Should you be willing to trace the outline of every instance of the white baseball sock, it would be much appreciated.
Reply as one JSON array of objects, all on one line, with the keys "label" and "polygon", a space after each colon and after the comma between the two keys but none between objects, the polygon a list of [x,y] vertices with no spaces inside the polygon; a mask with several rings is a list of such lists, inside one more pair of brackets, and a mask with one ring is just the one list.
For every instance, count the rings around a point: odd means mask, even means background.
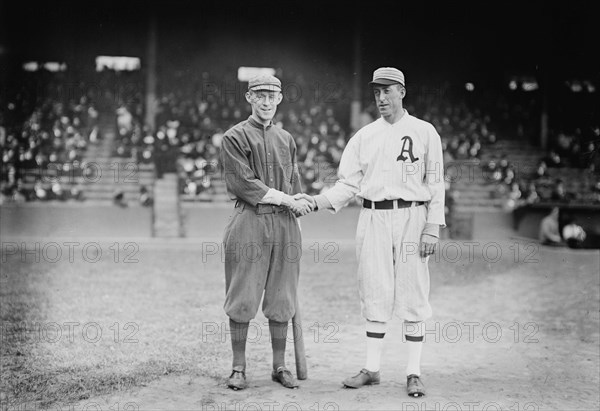
[{"label": "white baseball sock", "polygon": [[367,352],[367,356],[365,368],[369,371],[376,372],[380,370],[381,355],[383,346],[383,339],[387,330],[387,322],[376,322],[367,320],[366,325],[366,331],[367,339],[366,344]]},{"label": "white baseball sock", "polygon": [[415,374],[420,376],[421,372],[420,367],[421,356],[423,344],[424,326],[424,322],[410,322],[404,321],[404,333],[408,350],[408,358],[406,371],[407,375]]}]

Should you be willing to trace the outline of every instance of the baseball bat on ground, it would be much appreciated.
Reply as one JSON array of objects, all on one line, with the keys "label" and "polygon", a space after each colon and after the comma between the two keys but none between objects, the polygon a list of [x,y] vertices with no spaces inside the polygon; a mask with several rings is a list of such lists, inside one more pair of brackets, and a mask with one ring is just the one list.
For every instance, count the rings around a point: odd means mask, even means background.
[{"label": "baseball bat on ground", "polygon": [[292,319],[293,336],[294,340],[294,346],[296,369],[297,378],[300,380],[304,380],[307,379],[307,369],[302,324],[300,309],[297,298],[296,300],[296,310],[295,314]]}]

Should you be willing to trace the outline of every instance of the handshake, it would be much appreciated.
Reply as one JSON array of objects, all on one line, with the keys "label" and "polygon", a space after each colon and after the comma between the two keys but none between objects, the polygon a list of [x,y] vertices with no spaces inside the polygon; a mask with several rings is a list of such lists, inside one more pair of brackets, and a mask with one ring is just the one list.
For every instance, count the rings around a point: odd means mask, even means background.
[{"label": "handshake", "polygon": [[289,203],[285,205],[289,206],[293,213],[298,217],[306,215],[315,210],[316,206],[316,203],[313,197],[307,194],[303,193],[299,193],[290,198]]}]

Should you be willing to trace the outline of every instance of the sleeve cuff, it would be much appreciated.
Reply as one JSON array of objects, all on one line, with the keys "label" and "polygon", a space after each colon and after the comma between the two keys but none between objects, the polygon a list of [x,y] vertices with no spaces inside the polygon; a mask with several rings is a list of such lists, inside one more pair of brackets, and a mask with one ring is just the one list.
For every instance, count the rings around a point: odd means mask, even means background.
[{"label": "sleeve cuff", "polygon": [[282,192],[278,190],[271,188],[269,188],[269,189],[262,199],[258,202],[264,204],[268,204],[281,205],[283,197],[285,194]]},{"label": "sleeve cuff", "polygon": [[427,221],[426,224],[430,224],[437,225],[441,228],[445,228],[447,226],[445,220],[441,220],[441,221],[433,219]]},{"label": "sleeve cuff", "polygon": [[316,203],[317,207],[318,210],[325,209],[333,209],[333,207],[331,203],[327,197],[323,194],[320,194],[313,197]]},{"label": "sleeve cuff", "polygon": [[440,233],[440,226],[439,224],[431,223],[426,223],[424,228],[422,234],[425,234],[438,238],[440,237],[439,231]]}]

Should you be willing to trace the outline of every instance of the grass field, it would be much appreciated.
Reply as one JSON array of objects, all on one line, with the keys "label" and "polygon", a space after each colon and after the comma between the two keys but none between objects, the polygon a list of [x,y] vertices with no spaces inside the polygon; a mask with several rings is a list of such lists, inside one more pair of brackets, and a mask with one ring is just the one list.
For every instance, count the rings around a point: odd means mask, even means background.
[{"label": "grass field", "polygon": [[[3,238],[0,299],[2,375],[0,401],[10,409],[27,406],[56,409],[67,404],[80,404],[104,396],[114,396],[137,409],[215,409],[213,404],[225,404],[232,409],[264,397],[298,402],[305,410],[315,403],[338,409],[399,409],[398,400],[402,398],[402,349],[393,349],[400,336],[392,330],[383,363],[392,382],[371,390],[341,391],[339,381],[363,367],[363,327],[356,287],[356,264],[352,242],[305,241],[301,264],[301,297],[310,378],[292,398],[261,390],[261,386],[276,389],[268,379],[270,348],[265,321],[260,312],[250,331],[248,360],[256,390],[235,396],[223,386],[231,358],[224,311],[224,274],[218,243],[211,241],[80,241],[73,245],[51,238],[21,241]],[[478,400],[509,408],[515,404],[542,409],[598,409],[600,300],[599,252],[541,249],[534,244],[503,241],[474,244],[448,241],[442,242],[438,258],[430,261],[432,279],[433,331],[422,362],[432,388],[425,407]],[[141,391],[129,403],[120,396],[134,388]],[[155,396],[151,408],[144,400],[144,386]],[[293,370],[293,351],[289,343],[288,360]],[[169,386],[170,394],[159,391]]]}]

